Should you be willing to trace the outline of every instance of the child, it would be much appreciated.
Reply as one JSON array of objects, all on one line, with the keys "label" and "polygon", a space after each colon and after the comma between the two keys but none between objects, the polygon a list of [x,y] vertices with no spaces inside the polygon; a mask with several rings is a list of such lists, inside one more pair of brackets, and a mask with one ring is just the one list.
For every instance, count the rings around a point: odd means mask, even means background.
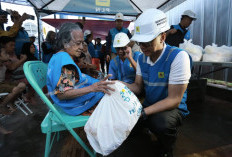
[{"label": "child", "polygon": [[10,61],[8,53],[7,55],[4,48],[0,48],[0,93],[9,93],[2,101],[0,105],[0,114],[10,114],[10,112],[7,106],[8,104],[12,110],[13,109],[12,104],[19,94],[20,95],[26,88],[26,87],[25,83],[21,82],[17,84],[16,83],[8,82],[5,80],[5,76],[7,68],[6,64]]}]

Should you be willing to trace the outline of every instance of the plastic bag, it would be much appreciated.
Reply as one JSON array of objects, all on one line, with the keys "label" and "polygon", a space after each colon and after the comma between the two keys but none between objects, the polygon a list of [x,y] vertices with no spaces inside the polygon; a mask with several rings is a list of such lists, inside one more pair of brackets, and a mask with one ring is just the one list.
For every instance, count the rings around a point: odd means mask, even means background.
[{"label": "plastic bag", "polygon": [[105,94],[104,96],[90,117],[85,126],[85,131],[90,144],[94,149],[97,152],[105,156],[109,154],[119,147],[128,136],[133,128],[137,122],[140,116],[142,108],[141,104],[138,99],[125,85],[121,83],[116,81],[117,82],[109,86],[116,90],[109,95]]},{"label": "plastic bag", "polygon": [[184,43],[179,45],[179,48],[183,49],[188,52],[188,53],[192,58],[193,61],[200,61],[202,57],[203,48],[201,46],[195,45],[192,43],[191,44],[192,40],[191,39],[187,41],[188,40],[184,39]]},{"label": "plastic bag", "polygon": [[214,62],[228,62],[232,61],[232,48],[228,47],[224,45],[220,47],[218,47],[213,43],[211,47],[211,45],[207,45],[205,48],[205,54],[203,56],[203,61]]}]

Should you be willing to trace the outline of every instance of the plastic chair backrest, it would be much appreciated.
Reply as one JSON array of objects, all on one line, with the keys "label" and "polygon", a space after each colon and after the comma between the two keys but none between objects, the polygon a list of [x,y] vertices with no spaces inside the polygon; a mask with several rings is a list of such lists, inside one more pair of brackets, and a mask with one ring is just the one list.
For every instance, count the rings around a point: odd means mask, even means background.
[{"label": "plastic chair backrest", "polygon": [[27,61],[24,65],[23,67],[25,75],[27,79],[30,84],[41,98],[49,108],[57,117],[59,120],[65,124],[67,128],[69,128],[63,119],[61,115],[57,109],[46,96],[43,92],[42,89],[46,84],[47,72],[47,68],[48,68],[47,64],[42,62],[43,61]]}]

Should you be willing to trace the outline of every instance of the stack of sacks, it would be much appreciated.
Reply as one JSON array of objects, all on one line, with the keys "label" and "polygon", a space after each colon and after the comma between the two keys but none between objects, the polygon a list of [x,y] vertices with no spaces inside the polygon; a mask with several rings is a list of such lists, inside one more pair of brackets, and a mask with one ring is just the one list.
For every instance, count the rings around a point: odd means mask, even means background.
[{"label": "stack of sacks", "polygon": [[192,43],[192,39],[188,40],[188,41],[184,39],[184,43],[180,44],[179,47],[179,48],[183,49],[188,52],[188,53],[192,58],[193,61],[200,61],[202,57],[203,48],[201,46],[195,45]]},{"label": "stack of sacks", "polygon": [[220,47],[216,47],[218,46],[214,44],[211,45],[213,46],[207,45],[204,50],[205,52],[205,54],[203,56],[203,61],[210,62],[231,62],[232,60],[232,47],[229,47],[224,45]]}]

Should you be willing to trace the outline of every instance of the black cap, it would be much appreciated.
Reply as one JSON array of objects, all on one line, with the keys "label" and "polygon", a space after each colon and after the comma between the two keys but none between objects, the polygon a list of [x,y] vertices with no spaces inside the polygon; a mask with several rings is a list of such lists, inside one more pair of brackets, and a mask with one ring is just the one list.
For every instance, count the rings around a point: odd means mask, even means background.
[{"label": "black cap", "polygon": [[7,15],[10,14],[6,11],[0,9],[0,15]]}]

